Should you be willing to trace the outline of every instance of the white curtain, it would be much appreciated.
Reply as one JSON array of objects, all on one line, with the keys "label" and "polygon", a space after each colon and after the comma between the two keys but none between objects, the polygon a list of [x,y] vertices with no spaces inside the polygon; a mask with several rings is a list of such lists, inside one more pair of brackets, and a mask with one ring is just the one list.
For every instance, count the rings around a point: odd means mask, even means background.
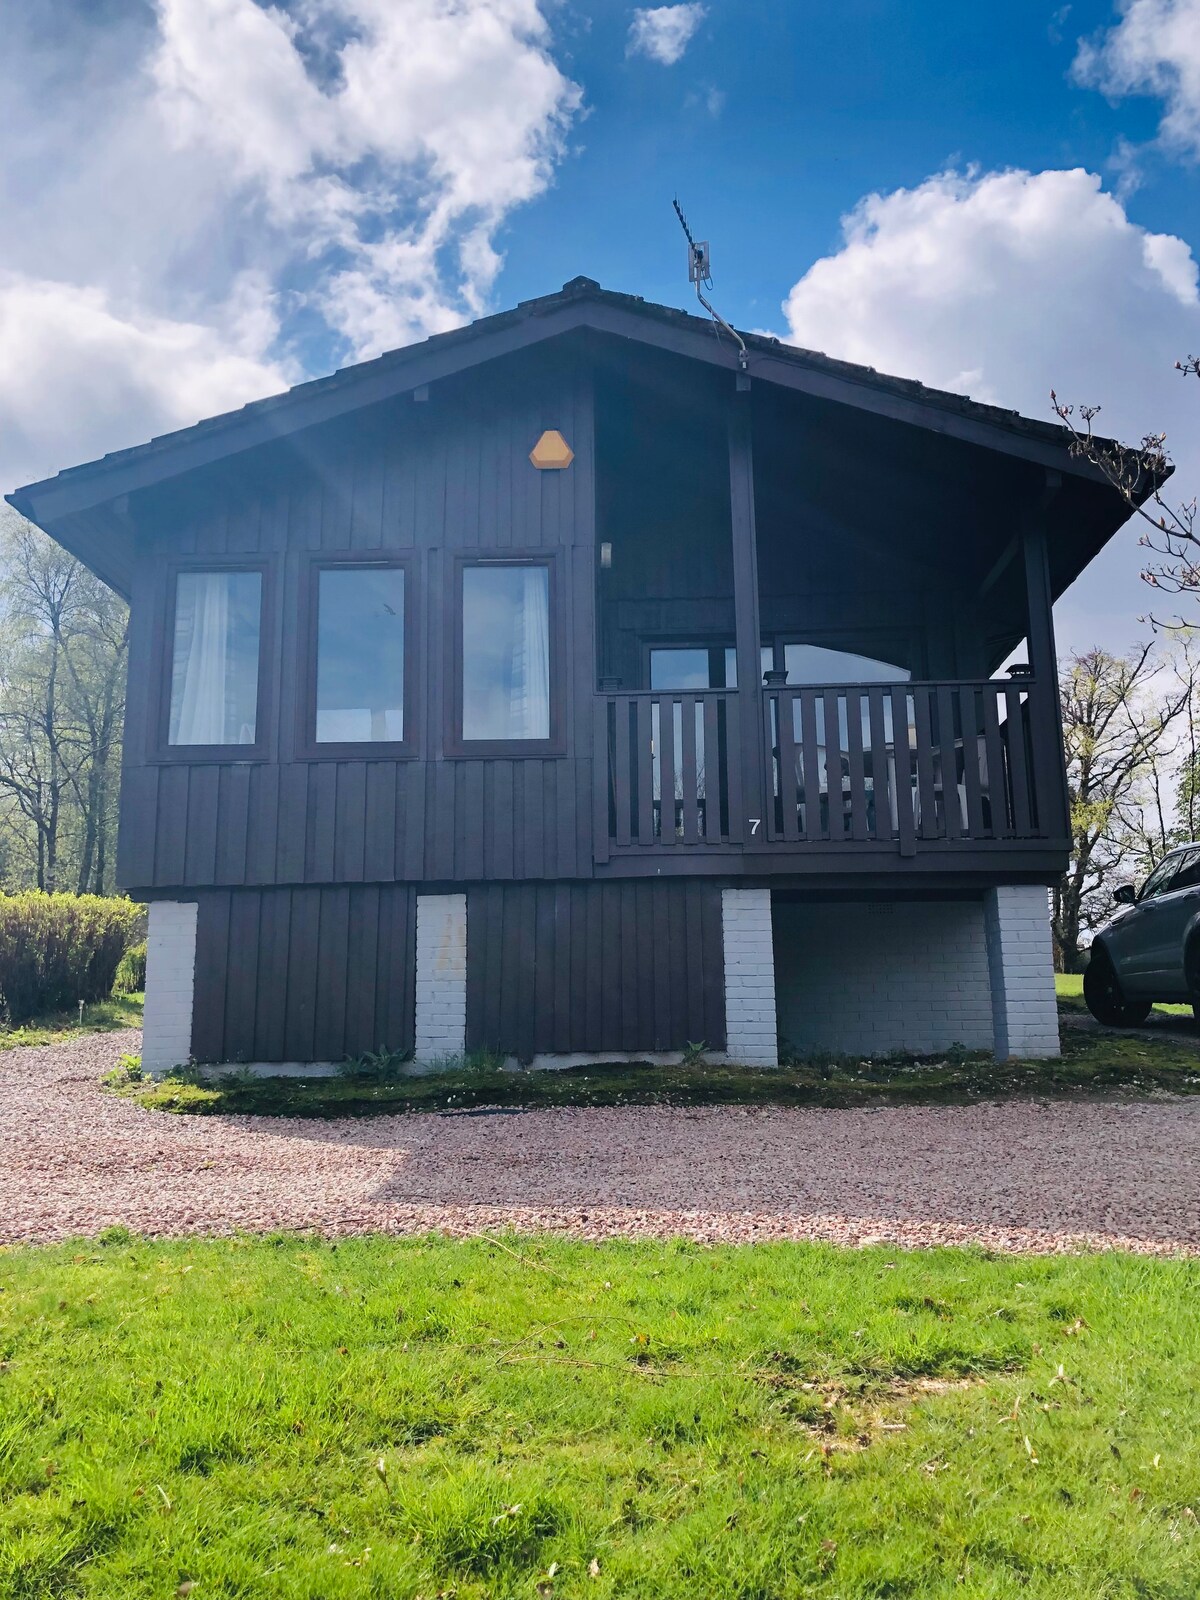
[{"label": "white curtain", "polygon": [[175,626],[175,655],[173,675],[170,736],[171,744],[198,745],[237,742],[226,733],[226,696],[229,661],[230,607],[229,572],[182,573],[178,580]]},{"label": "white curtain", "polygon": [[520,601],[514,621],[513,655],[510,698],[511,737],[529,739],[548,739],[550,735],[549,682],[548,570],[544,565],[523,568]]}]

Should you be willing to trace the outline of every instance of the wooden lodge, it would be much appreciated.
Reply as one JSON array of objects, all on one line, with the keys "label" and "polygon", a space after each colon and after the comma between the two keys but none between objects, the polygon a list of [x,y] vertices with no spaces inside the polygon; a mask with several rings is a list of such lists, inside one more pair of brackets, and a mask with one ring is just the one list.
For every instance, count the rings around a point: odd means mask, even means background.
[{"label": "wooden lodge", "polygon": [[121,885],[152,908],[144,1058],[156,1070],[179,1062],[326,1063],[385,1048],[428,1058],[488,1047],[521,1059],[658,1055],[703,1040],[711,1054],[769,1065],[780,1052],[993,1049],[1000,1055],[1057,1051],[1045,888],[1067,865],[1067,816],[1051,605],[1125,520],[1127,508],[1056,427],[748,334],[745,355],[710,323],[576,279],[554,294],[20,490],[11,502],[131,601],[132,637],[118,864]]}]

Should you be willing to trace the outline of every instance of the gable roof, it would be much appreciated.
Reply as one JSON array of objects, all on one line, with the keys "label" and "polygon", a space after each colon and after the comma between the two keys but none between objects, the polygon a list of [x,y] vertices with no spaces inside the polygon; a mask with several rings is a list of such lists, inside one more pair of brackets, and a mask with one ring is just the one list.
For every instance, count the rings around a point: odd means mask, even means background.
[{"label": "gable roof", "polygon": [[[25,516],[42,526],[255,446],[420,387],[482,363],[578,329],[590,329],[691,358],[734,372],[740,367],[735,346],[708,319],[604,289],[588,278],[576,277],[554,293],[294,387],[226,413],[25,486],[5,497]],[[1096,469],[1068,452],[1070,436],[1065,428],[781,342],[773,337],[743,333],[751,378],[872,412],[1081,477],[1099,479]]]}]

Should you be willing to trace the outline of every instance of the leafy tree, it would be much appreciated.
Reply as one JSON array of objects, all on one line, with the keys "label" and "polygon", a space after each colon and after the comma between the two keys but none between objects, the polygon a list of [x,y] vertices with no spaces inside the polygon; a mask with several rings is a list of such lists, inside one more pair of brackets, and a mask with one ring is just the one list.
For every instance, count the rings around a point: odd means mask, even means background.
[{"label": "leafy tree", "polygon": [[0,801],[4,846],[0,862],[8,887],[32,883],[38,888],[101,892],[111,887],[117,782],[123,726],[128,620],[125,604],[82,565],[24,520],[12,515],[0,528]]},{"label": "leafy tree", "polygon": [[1111,888],[1134,872],[1148,870],[1177,840],[1177,823],[1168,804],[1170,761],[1177,753],[1176,730],[1194,739],[1191,710],[1197,667],[1192,650],[1184,647],[1165,670],[1151,642],[1123,657],[1098,648],[1073,656],[1059,675],[1071,820],[1071,863],[1053,893],[1052,924],[1059,958],[1065,971],[1080,969],[1083,938],[1110,914]]}]

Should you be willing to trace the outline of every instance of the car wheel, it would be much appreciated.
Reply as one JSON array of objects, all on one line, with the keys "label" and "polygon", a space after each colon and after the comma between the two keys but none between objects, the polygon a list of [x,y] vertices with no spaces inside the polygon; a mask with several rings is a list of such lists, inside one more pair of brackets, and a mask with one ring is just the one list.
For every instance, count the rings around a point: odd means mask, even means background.
[{"label": "car wheel", "polygon": [[1151,1009],[1150,1002],[1126,1001],[1110,958],[1102,951],[1095,951],[1092,956],[1084,975],[1083,989],[1085,1002],[1092,1016],[1106,1026],[1125,1027],[1135,1026],[1145,1021]]}]

